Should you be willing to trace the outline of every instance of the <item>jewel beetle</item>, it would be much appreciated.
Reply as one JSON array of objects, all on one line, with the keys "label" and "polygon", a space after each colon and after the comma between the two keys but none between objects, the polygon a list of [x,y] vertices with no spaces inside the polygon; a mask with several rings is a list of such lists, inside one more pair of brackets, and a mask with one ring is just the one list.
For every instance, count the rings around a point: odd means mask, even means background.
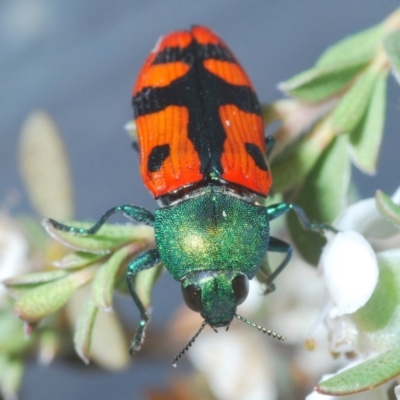
[{"label": "jewel beetle", "polygon": [[302,209],[295,204],[284,202],[264,207],[256,199],[268,196],[272,181],[266,155],[272,149],[272,140],[265,138],[260,106],[251,82],[233,54],[223,41],[206,26],[193,26],[190,30],[172,32],[159,40],[143,65],[133,89],[133,107],[138,139],[135,145],[140,155],[140,169],[143,182],[161,206],[153,214],[143,208],[132,205],[117,206],[106,212],[91,229],[71,227],[49,219],[54,228],[78,234],[94,234],[112,214],[119,212],[131,219],[154,227],[156,247],[141,254],[129,264],[126,276],[129,291],[140,313],[140,323],[130,347],[131,354],[140,349],[150,317],[135,290],[132,278],[139,272],[162,262],[174,279],[180,282],[184,301],[190,309],[201,314],[204,321],[198,332],[173,362],[183,354],[206,325],[214,329],[229,326],[234,317],[280,339],[284,337],[251,323],[236,313],[237,306],[245,300],[248,294],[250,280],[254,278],[268,252],[284,253],[284,260],[266,279],[267,291],[273,290],[273,281],[289,262],[292,254],[291,246],[285,242],[269,235],[269,222],[291,210],[295,211],[304,228],[314,230],[327,229],[325,225],[311,224]]}]

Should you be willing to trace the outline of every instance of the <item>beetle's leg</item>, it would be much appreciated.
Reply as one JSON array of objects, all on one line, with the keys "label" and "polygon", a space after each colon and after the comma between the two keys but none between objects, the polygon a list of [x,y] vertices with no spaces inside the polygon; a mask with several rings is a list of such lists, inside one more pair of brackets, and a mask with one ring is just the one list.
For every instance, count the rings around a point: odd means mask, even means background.
[{"label": "beetle's leg", "polygon": [[132,148],[139,154],[140,154],[140,150],[139,145],[137,141],[133,141],[132,144]]},{"label": "beetle's leg", "polygon": [[117,206],[107,211],[99,220],[95,225],[88,229],[73,227],[66,225],[49,218],[46,220],[55,228],[64,231],[83,235],[87,235],[96,233],[101,227],[113,214],[121,212],[125,216],[132,220],[143,223],[147,225],[154,226],[154,215],[147,210],[143,208],[137,206],[129,205],[124,205],[122,206]]},{"label": "beetle's leg", "polygon": [[139,326],[130,345],[129,351],[131,355],[140,350],[142,344],[145,336],[145,330],[150,320],[150,315],[148,309],[147,311],[135,290],[133,281],[134,275],[141,271],[152,267],[161,262],[158,250],[152,249],[142,254],[131,262],[129,263],[126,275],[127,284],[132,298],[140,312],[140,321]]},{"label": "beetle's leg", "polygon": [[266,137],[265,138],[265,143],[267,151],[267,157],[271,157],[270,156],[272,152],[276,142],[274,137],[272,136],[268,136]]},{"label": "beetle's leg", "polygon": [[273,272],[267,271],[261,267],[261,269],[265,278],[261,280],[266,284],[266,289],[264,293],[265,294],[271,293],[275,290],[275,286],[273,282],[278,275],[282,272],[289,262],[292,256],[292,247],[286,242],[274,237],[270,237],[268,246],[267,251],[272,252],[284,253],[286,256],[279,265]]},{"label": "beetle's leg", "polygon": [[267,213],[269,220],[272,220],[291,210],[295,211],[303,227],[308,230],[319,231],[317,232],[323,233],[324,230],[328,230],[337,233],[338,231],[333,227],[327,224],[321,224],[311,223],[308,219],[303,209],[299,206],[295,204],[291,203],[285,203],[283,202],[266,207]]}]

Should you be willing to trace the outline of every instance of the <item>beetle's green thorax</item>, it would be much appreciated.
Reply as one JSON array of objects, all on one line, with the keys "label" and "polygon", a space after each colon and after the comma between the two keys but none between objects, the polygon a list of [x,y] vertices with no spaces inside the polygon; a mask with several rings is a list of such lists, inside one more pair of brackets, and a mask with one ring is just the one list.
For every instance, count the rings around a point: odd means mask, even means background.
[{"label": "beetle's green thorax", "polygon": [[203,194],[183,201],[177,204],[156,210],[155,215],[155,234],[158,251],[163,262],[173,278],[180,281],[190,273],[197,271],[236,271],[245,274],[249,279],[253,278],[259,267],[267,250],[269,232],[268,217],[265,208],[220,192],[207,191]]}]

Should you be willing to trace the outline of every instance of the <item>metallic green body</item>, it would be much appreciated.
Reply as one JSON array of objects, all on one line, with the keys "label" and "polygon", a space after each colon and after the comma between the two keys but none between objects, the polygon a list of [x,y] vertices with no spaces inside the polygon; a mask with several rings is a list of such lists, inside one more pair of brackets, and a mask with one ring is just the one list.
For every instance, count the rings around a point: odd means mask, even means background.
[{"label": "metallic green body", "polygon": [[174,279],[181,281],[191,273],[199,271],[238,272],[244,274],[250,279],[254,277],[260,266],[268,248],[269,228],[268,215],[265,208],[217,191],[208,191],[196,197],[190,198],[172,206],[159,209],[155,211],[155,220],[154,224],[157,247],[161,259]]},{"label": "metallic green body", "polygon": [[[334,228],[326,225],[310,223],[300,206],[289,203],[280,203],[264,207],[238,197],[232,192],[220,186],[210,185],[196,191],[191,192],[186,199],[156,210],[155,215],[140,207],[132,205],[117,206],[109,210],[89,229],[68,226],[51,219],[46,220],[54,228],[74,234],[85,235],[95,234],[110,216],[119,212],[131,219],[154,227],[157,247],[144,252],[129,263],[126,277],[128,287],[132,297],[140,312],[140,323],[130,347],[131,355],[139,350],[144,340],[146,328],[150,320],[150,315],[137,293],[134,284],[134,277],[139,272],[155,266],[163,262],[174,279],[180,281],[184,299],[188,307],[202,315],[205,321],[190,343],[194,340],[206,324],[214,328],[229,325],[234,317],[245,320],[236,314],[236,307],[246,299],[248,292],[248,279],[252,279],[260,268],[267,252],[279,252],[286,256],[273,272],[268,270],[265,278],[266,294],[274,289],[274,281],[288,263],[292,254],[291,246],[280,239],[269,236],[269,222],[291,210],[295,211],[301,222],[306,229],[321,231],[327,229],[336,232]],[[174,362],[183,354],[184,350],[175,358]],[[247,321],[251,325],[261,328]]]}]

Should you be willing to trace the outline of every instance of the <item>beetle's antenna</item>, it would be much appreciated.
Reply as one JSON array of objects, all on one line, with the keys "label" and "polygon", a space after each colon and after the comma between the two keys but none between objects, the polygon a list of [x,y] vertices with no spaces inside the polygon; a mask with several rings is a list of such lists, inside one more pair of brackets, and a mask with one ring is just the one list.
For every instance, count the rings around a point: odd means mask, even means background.
[{"label": "beetle's antenna", "polygon": [[198,336],[207,324],[206,320],[204,320],[201,326],[197,332],[192,338],[186,345],[179,353],[180,354],[176,355],[172,361],[172,365],[173,367],[177,367],[177,362],[189,349],[192,345]]},{"label": "beetle's antenna", "polygon": [[276,333],[268,329],[262,327],[244,318],[237,314],[235,314],[235,317],[239,320],[257,329],[262,332],[267,334],[272,337],[282,341],[286,339],[286,337]]}]

